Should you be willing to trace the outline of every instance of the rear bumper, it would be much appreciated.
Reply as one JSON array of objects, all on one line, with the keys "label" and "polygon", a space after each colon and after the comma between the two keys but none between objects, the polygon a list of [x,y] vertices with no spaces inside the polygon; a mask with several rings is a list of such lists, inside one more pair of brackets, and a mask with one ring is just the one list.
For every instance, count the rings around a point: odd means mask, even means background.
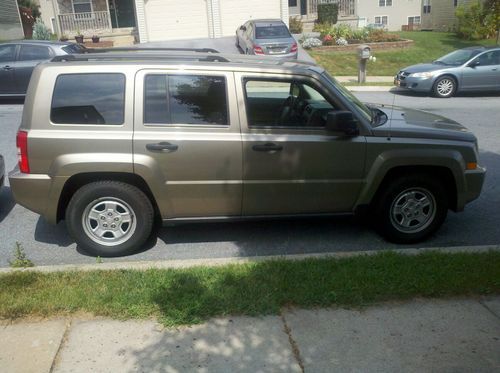
[{"label": "rear bumper", "polygon": [[32,211],[41,215],[50,223],[57,223],[57,213],[60,194],[67,178],[57,177],[52,179],[49,175],[39,174],[27,174],[19,172],[18,166],[9,175],[9,180],[12,193],[16,202],[22,206]]}]

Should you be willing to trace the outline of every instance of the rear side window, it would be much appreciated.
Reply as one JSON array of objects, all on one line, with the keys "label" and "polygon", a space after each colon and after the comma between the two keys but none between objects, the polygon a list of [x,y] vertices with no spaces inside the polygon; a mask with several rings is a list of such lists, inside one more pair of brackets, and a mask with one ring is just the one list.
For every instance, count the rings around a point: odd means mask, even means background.
[{"label": "rear side window", "polygon": [[147,75],[145,79],[144,114],[144,122],[150,124],[183,124],[206,125],[228,125],[228,113],[226,91],[226,82],[224,77],[214,76],[192,75]]},{"label": "rear side window", "polygon": [[51,54],[49,48],[44,46],[22,45],[19,56],[19,60],[23,61],[36,60],[42,60],[51,58]]},{"label": "rear side window", "polygon": [[0,62],[7,62],[14,61],[15,59],[15,52],[16,46],[14,45],[0,45]]},{"label": "rear side window", "polygon": [[116,73],[102,73],[98,74],[69,74],[61,75],[57,78],[52,99],[51,114],[51,122],[61,124],[95,124],[118,125],[123,124],[124,116],[125,75]]}]

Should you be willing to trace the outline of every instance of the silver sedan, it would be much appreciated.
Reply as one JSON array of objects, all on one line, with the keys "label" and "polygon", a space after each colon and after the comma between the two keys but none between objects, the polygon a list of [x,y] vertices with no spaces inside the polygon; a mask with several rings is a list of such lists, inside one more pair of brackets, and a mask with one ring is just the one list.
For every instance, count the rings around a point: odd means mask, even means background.
[{"label": "silver sedan", "polygon": [[399,71],[395,78],[394,83],[399,87],[418,92],[429,92],[438,97],[445,98],[452,97],[456,92],[477,91],[489,91],[500,90],[500,47],[489,48],[483,47],[470,47],[452,52],[438,59],[431,63],[414,65],[405,68]]},{"label": "silver sedan", "polygon": [[296,41],[290,33],[284,22],[278,19],[263,19],[248,21],[236,30],[236,46],[242,50],[245,54],[256,55],[265,55],[282,58],[289,58],[296,59],[298,52],[298,46]]}]

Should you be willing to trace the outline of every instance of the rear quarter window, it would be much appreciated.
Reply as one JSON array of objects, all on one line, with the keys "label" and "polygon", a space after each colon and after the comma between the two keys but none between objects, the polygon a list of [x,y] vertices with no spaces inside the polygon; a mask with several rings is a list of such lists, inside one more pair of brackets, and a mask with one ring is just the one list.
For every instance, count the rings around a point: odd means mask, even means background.
[{"label": "rear quarter window", "polygon": [[117,73],[100,73],[96,74],[65,74],[58,76],[54,89],[51,108],[51,121],[58,124],[119,125],[123,124],[124,116],[125,75]]}]

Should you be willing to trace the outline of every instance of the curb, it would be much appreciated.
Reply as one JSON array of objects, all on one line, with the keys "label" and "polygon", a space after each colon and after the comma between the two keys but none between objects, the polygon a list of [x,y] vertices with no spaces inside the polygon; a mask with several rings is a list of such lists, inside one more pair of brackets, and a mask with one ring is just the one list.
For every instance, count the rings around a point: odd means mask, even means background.
[{"label": "curb", "polygon": [[293,261],[309,259],[340,258],[345,258],[366,255],[375,255],[384,251],[388,251],[406,255],[417,255],[426,252],[457,253],[478,253],[492,251],[500,251],[500,245],[481,245],[479,246],[466,246],[423,248],[416,248],[385,250],[373,250],[344,252],[324,253],[279,255],[261,256],[237,258],[195,259],[177,260],[147,261],[116,262],[93,264],[44,266],[25,268],[0,268],[0,274],[4,274],[16,272],[41,272],[45,273],[66,271],[129,270],[168,269],[178,269],[207,266],[205,267],[214,267],[234,264],[255,263],[272,260],[282,260]]},{"label": "curb", "polygon": [[391,86],[343,86],[346,88],[350,91],[355,92],[383,92],[398,91],[397,87]]}]

